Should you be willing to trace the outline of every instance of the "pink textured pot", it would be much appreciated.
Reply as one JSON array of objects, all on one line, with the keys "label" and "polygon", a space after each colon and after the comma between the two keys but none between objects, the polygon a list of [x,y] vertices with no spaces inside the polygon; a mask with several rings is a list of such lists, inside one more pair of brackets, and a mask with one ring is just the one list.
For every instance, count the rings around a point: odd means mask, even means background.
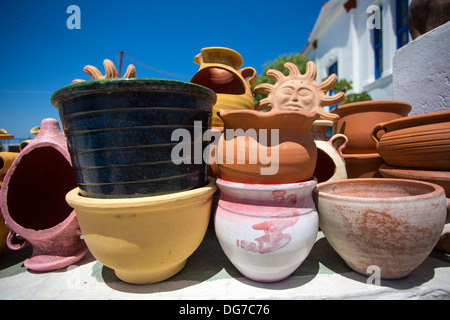
[{"label": "pink textured pot", "polygon": [[246,277],[253,280],[263,282],[272,282],[281,280],[286,278],[297,269],[308,255],[314,244],[318,233],[318,216],[312,196],[312,190],[317,183],[316,179],[302,182],[287,184],[252,184],[232,182],[217,178],[216,182],[220,190],[220,197],[215,217],[215,231],[221,247],[234,266]]},{"label": "pink textured pot", "polygon": [[360,178],[321,183],[317,185],[317,206],[319,213],[320,227],[329,243],[343,259],[349,267],[358,272],[367,275],[371,275],[369,267],[374,266],[379,268],[381,279],[397,279],[408,275],[423,262],[433,249],[440,238],[445,223],[447,211],[447,204],[443,188],[438,185],[421,181],[397,179]]},{"label": "pink textured pot", "polygon": [[[7,246],[13,250],[18,250],[29,244],[33,246],[33,252],[31,257],[25,260],[24,264],[28,269],[36,271],[50,271],[65,267],[81,259],[86,253],[88,249],[80,238],[81,234],[75,212],[65,201],[66,194],[77,185],[66,144],[66,140],[59,127],[58,121],[54,119],[44,119],[38,134],[26,148],[24,148],[12,164],[4,179],[1,190],[1,210],[6,224],[10,231],[7,237]],[[16,235],[24,239],[19,240]]]}]

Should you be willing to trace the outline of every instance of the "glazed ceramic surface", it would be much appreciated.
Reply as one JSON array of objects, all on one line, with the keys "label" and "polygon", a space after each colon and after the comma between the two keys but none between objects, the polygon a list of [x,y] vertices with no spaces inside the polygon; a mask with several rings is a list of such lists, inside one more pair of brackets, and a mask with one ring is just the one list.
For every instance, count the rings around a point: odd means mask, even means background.
[{"label": "glazed ceramic surface", "polygon": [[341,105],[330,112],[340,116],[340,118],[336,123],[334,133],[340,133],[346,135],[349,141],[343,153],[373,153],[377,152],[376,145],[371,136],[373,127],[380,123],[396,119],[407,116],[411,110],[411,105],[407,103],[398,101],[393,101],[376,100],[372,101],[364,101]]},{"label": "glazed ceramic surface", "polygon": [[362,274],[371,275],[369,266],[376,266],[380,268],[380,276],[384,279],[395,279],[409,275],[418,265],[422,263],[433,249],[440,237],[446,220],[447,206],[443,188],[435,184],[419,181],[381,178],[383,179],[369,178],[371,179],[351,179],[322,183],[317,185],[317,205],[320,222],[320,227],[328,241],[350,268]]},{"label": "glazed ceramic surface", "polygon": [[254,109],[254,97],[251,88],[256,80],[256,69],[249,67],[240,69],[243,64],[243,60],[240,54],[232,49],[221,47],[210,47],[202,49],[200,54],[195,57],[194,62],[200,66],[199,69],[189,82],[195,83],[211,89],[217,94],[217,100],[214,105],[213,110],[211,127],[223,127],[223,121],[217,116],[217,112],[221,110],[231,110]]},{"label": "glazed ceramic surface", "polygon": [[172,161],[172,150],[178,143],[187,141],[173,140],[172,135],[175,129],[184,129],[191,138],[190,142],[196,139],[196,122],[201,135],[209,126],[212,105],[215,101],[215,93],[204,87],[179,80],[137,79],[107,79],[82,82],[73,84],[59,90],[52,96],[52,103],[58,109],[71,156],[78,184],[83,195],[91,197],[104,198],[137,197],[182,191],[203,186],[207,183],[207,167],[203,159],[189,158],[186,163],[176,164]]},{"label": "glazed ceramic surface", "polygon": [[212,197],[217,188],[212,178],[207,185],[196,189],[158,196],[120,199],[101,199],[81,197],[79,187],[71,191],[66,196],[67,201],[75,210],[79,220],[83,236],[91,252],[99,262],[113,269],[118,278],[128,283],[139,284],[160,282],[174,275],[184,267],[188,258],[199,246],[206,232],[209,221]]},{"label": "glazed ceramic surface", "polygon": [[[267,112],[262,112],[254,110],[239,110],[231,111],[223,110],[218,113],[224,123],[224,131],[219,141],[217,161],[221,178],[228,181],[248,183],[289,183],[310,180],[313,175],[317,158],[317,149],[311,134],[311,124],[317,119],[318,114],[306,111],[282,111],[274,110]],[[266,155],[268,159],[261,160]],[[240,136],[237,130],[242,131]]]},{"label": "glazed ceramic surface", "polygon": [[[87,251],[87,247],[80,238],[81,233],[74,210],[65,202],[65,194],[78,185],[72,168],[65,138],[56,119],[44,119],[41,124],[41,129],[35,139],[25,148],[13,162],[4,179],[1,190],[1,209],[6,225],[10,230],[7,239],[7,244],[10,249],[17,250],[31,244],[33,248],[32,256],[24,261],[24,266],[35,271],[50,271],[65,267],[81,259]],[[16,234],[20,235],[25,241],[17,239]]]},{"label": "glazed ceramic surface", "polygon": [[441,170],[450,170],[450,110],[447,110],[411,116],[404,118],[378,124],[374,129],[372,136],[377,145],[378,151],[386,163],[392,166],[405,167],[420,169]]},{"label": "glazed ceramic surface", "polygon": [[215,231],[221,246],[227,256],[236,268],[245,276],[253,280],[264,282],[272,282],[284,279],[297,269],[308,255],[316,239],[318,231],[318,216],[312,197],[312,191],[317,182],[315,179],[304,182],[288,184],[250,184],[238,183],[217,179],[217,184],[220,190],[220,197],[215,217]]}]

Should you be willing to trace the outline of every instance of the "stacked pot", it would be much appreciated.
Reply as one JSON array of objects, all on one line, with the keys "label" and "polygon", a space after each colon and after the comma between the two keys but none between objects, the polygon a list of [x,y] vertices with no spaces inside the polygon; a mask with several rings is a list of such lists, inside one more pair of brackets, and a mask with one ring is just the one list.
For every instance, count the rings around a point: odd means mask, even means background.
[{"label": "stacked pot", "polygon": [[317,157],[317,149],[311,134],[312,123],[319,117],[316,113],[305,111],[283,111],[273,110],[265,113],[254,110],[223,110],[218,113],[224,124],[224,130],[218,143],[217,158],[220,176],[216,182],[220,190],[220,197],[215,217],[215,231],[221,247],[234,266],[245,276],[256,281],[269,282],[282,280],[295,271],[308,255],[316,239],[318,228],[318,216],[312,196],[312,191],[317,182],[313,175]]},{"label": "stacked pot", "polygon": [[406,117],[411,110],[411,105],[405,102],[395,101],[373,100],[375,101],[365,101],[341,105],[331,111],[331,113],[341,116],[336,122],[333,129],[335,134],[343,134],[348,138],[348,142],[343,152],[348,178],[372,178],[381,177],[378,171],[379,166],[383,164],[383,160],[377,151],[377,147],[372,138],[372,132],[374,127],[380,123],[400,118]]},{"label": "stacked pot", "polygon": [[[376,144],[378,151],[385,163],[379,169],[382,176],[388,178],[401,178],[425,181],[438,184],[444,188],[447,196],[450,197],[450,109],[411,116],[378,124],[373,130],[372,136]],[[437,248],[450,253],[450,225],[448,220]]]},{"label": "stacked pot", "polygon": [[74,83],[57,91],[52,97],[52,103],[58,109],[69,149],[78,186],[66,194],[66,201],[75,209],[84,239],[90,251],[100,262],[113,269],[118,277],[125,282],[138,284],[159,282],[172,276],[183,268],[188,258],[200,244],[208,227],[212,197],[216,189],[215,182],[207,177],[207,168],[201,152],[204,145],[202,134],[209,128],[212,108],[216,100],[215,92],[195,84],[178,81],[136,78],[107,78]]}]

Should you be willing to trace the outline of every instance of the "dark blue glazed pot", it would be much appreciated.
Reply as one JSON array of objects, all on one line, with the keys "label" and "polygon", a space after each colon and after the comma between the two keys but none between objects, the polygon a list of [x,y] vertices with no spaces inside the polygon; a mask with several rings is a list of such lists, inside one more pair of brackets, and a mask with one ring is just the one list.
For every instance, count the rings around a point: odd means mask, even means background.
[{"label": "dark blue glazed pot", "polygon": [[[51,101],[54,107],[58,109],[76,177],[82,195],[87,197],[104,198],[142,197],[177,192],[203,186],[207,184],[207,166],[203,159],[197,165],[194,160],[176,165],[171,157],[172,150],[180,141],[172,141],[172,134],[174,130],[182,128],[187,130],[194,140],[194,122],[201,125],[202,134],[210,125],[212,107],[216,100],[216,95],[212,90],[191,83],[171,80],[131,78],[129,79],[104,79],[75,83],[60,89],[53,94]],[[202,142],[202,151],[207,143]]]}]

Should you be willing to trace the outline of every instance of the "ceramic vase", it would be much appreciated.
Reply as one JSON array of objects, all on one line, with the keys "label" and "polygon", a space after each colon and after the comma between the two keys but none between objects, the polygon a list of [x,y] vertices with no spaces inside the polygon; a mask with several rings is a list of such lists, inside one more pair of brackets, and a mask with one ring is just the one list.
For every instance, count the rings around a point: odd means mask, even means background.
[{"label": "ceramic vase", "polygon": [[372,275],[374,268],[379,268],[379,273],[382,279],[395,279],[407,276],[426,259],[440,238],[445,223],[447,211],[447,204],[443,188],[438,185],[426,182],[410,180],[381,178],[370,178],[368,179],[349,179],[318,184],[316,197],[320,223],[320,227],[329,243],[343,259],[350,268],[362,274]]},{"label": "ceramic vase", "polygon": [[[18,153],[14,152],[0,152],[0,188],[1,186],[4,178],[11,165],[18,155]],[[5,249],[6,245],[6,240],[9,230],[4,223],[4,219],[0,216],[0,253]]]},{"label": "ceramic vase", "polygon": [[116,199],[101,199],[84,197],[80,195],[80,189],[76,188],[69,192],[66,197],[68,203],[74,208],[78,216],[83,236],[90,251],[97,260],[108,267],[113,269],[118,278],[128,283],[137,284],[156,283],[169,278],[182,270],[189,256],[195,251],[202,241],[207,229],[209,221],[212,197],[217,187],[213,179],[209,179],[208,185],[196,189],[163,195],[147,197]]},{"label": "ceramic vase", "polygon": [[[24,261],[25,268],[36,271],[48,271],[63,268],[80,260],[87,253],[87,248],[84,242],[80,238],[81,233],[75,211],[65,202],[65,194],[77,185],[66,144],[66,140],[59,127],[58,121],[54,119],[43,119],[40,132],[13,162],[4,179],[1,190],[1,209],[6,225],[10,230],[6,240],[9,248],[16,251],[27,245],[32,245],[33,249],[32,256]],[[23,239],[18,240],[17,234]]]},{"label": "ceramic vase", "polygon": [[312,197],[312,191],[317,182],[315,179],[303,182],[288,184],[249,184],[226,181],[219,178],[216,182],[220,190],[220,197],[215,217],[215,231],[221,247],[234,266],[246,277],[253,280],[263,282],[275,282],[286,278],[296,270],[308,255],[316,239],[318,231],[318,216]]},{"label": "ceramic vase", "polygon": [[334,133],[340,133],[346,135],[349,141],[343,153],[360,154],[377,153],[376,145],[371,136],[373,127],[377,124],[407,116],[411,110],[411,105],[405,102],[386,100],[376,100],[372,101],[364,101],[340,105],[332,110],[331,113],[341,116],[335,123]]},{"label": "ceramic vase", "polygon": [[316,166],[313,174],[319,183],[322,182],[346,179],[347,175],[346,164],[344,160],[342,151],[344,150],[348,142],[348,138],[342,134],[334,134],[331,138],[327,138],[325,131],[325,128],[333,126],[333,122],[329,120],[317,120],[313,122],[312,131],[313,136],[317,149],[317,157]]},{"label": "ceramic vase", "polygon": [[373,130],[372,137],[376,144],[379,153],[387,164],[393,166],[414,168],[418,169],[441,170],[450,170],[450,110],[445,110],[406,117],[378,124]]},{"label": "ceramic vase", "polygon": [[199,69],[189,82],[195,83],[211,89],[217,94],[217,101],[214,105],[213,110],[211,127],[223,127],[223,121],[217,116],[217,112],[223,109],[228,110],[254,109],[254,97],[251,88],[256,81],[256,70],[251,67],[247,67],[240,69],[243,64],[243,60],[240,54],[232,49],[220,47],[210,47],[202,49],[200,54],[195,57],[194,62],[200,66]]},{"label": "ceramic vase", "polygon": [[[83,196],[101,198],[117,198],[140,197],[172,193],[204,186],[207,182],[207,166],[201,154],[197,155],[194,141],[198,142],[201,150],[207,143],[202,141],[202,135],[209,127],[212,107],[217,96],[210,89],[194,84],[180,81],[136,78],[124,79],[111,78],[74,83],[55,92],[52,98],[52,102],[59,112],[80,191]],[[174,162],[174,156],[180,162]]]},{"label": "ceramic vase", "polygon": [[272,183],[292,183],[311,179],[316,165],[317,155],[317,148],[311,133],[311,125],[318,117],[317,113],[305,111],[284,111],[274,110],[267,112],[262,112],[254,110],[222,110],[218,112],[224,123],[224,131],[220,138],[218,146],[218,156],[216,160],[219,166],[220,177],[224,180],[236,182],[261,184]]}]

